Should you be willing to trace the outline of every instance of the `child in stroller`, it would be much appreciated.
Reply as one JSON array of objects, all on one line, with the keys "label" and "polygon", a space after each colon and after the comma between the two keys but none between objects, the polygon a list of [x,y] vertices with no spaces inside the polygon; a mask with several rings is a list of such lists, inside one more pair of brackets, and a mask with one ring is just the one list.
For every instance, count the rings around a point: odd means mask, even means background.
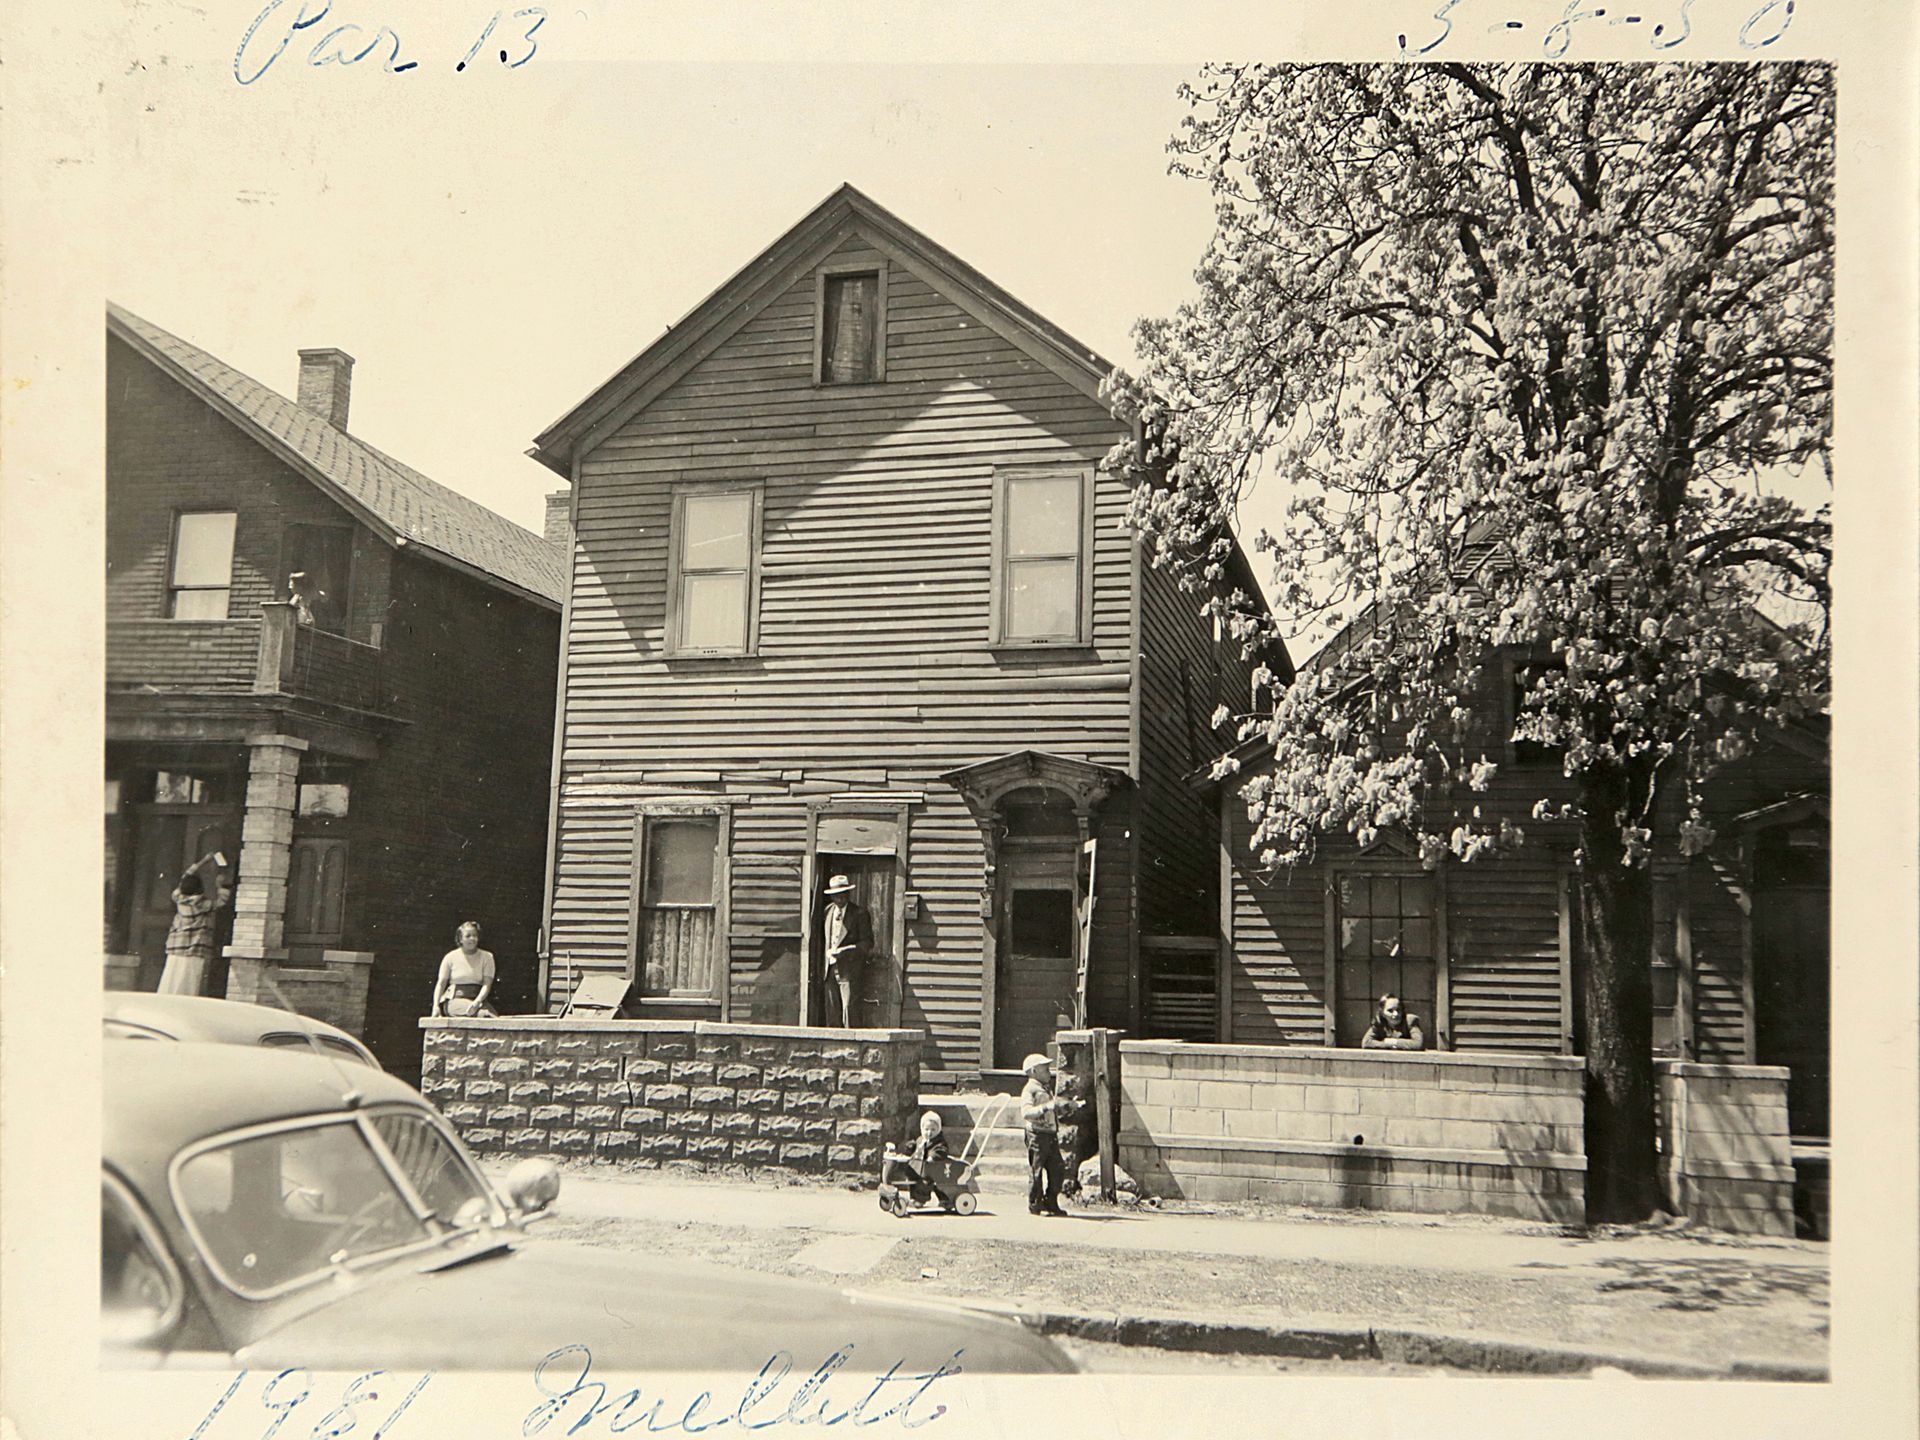
[{"label": "child in stroller", "polygon": [[926,1205],[937,1197],[943,1208],[962,1215],[973,1214],[977,1201],[972,1166],[955,1161],[942,1134],[942,1121],[936,1112],[928,1111],[921,1117],[919,1135],[910,1152],[903,1152],[889,1145],[884,1152],[879,1201],[882,1208],[902,1217],[912,1208]]}]

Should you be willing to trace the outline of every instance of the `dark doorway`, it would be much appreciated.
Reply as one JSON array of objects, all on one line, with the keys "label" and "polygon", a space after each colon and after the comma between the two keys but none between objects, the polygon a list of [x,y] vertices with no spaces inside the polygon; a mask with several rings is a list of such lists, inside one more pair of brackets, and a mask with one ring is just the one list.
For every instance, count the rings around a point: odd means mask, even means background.
[{"label": "dark doorway", "polygon": [[815,890],[810,909],[812,932],[810,952],[812,959],[808,1025],[826,1024],[823,920],[827,903],[822,893],[833,876],[845,875],[855,886],[851,901],[862,914],[860,941],[863,959],[855,983],[853,1026],[864,1028],[896,1024],[900,1004],[894,978],[898,970],[893,950],[896,861],[892,855],[848,855],[819,851],[814,868]]},{"label": "dark doorway", "polygon": [[1059,1016],[1072,1014],[1076,979],[1077,890],[1075,869],[1077,853],[1073,848],[1006,849],[1001,856],[1002,898],[995,995],[994,1055],[996,1068],[1015,1069],[1027,1053],[1043,1052],[1059,1027]]},{"label": "dark doorway", "polygon": [[[166,938],[176,911],[170,895],[187,867],[207,853],[224,852],[229,862],[226,874],[233,879],[238,861],[238,823],[232,807],[199,803],[145,803],[132,806],[132,881],[128,888],[127,944],[129,952],[140,956],[138,989],[155,990],[164,967]],[[224,981],[213,966],[208,974],[209,994],[224,994]],[[231,915],[221,920],[215,934],[225,935]]]},{"label": "dark doorway", "polygon": [[1779,827],[1761,833],[1755,848],[1752,917],[1756,1063],[1789,1067],[1788,1105],[1790,1133],[1801,1139],[1830,1135],[1830,1039],[1831,1025],[1828,852],[1823,828]]},{"label": "dark doorway", "polygon": [[333,634],[348,634],[348,609],[353,531],[349,526],[297,523],[288,525],[285,534],[284,578],[290,598],[297,598],[305,611],[301,621]]}]

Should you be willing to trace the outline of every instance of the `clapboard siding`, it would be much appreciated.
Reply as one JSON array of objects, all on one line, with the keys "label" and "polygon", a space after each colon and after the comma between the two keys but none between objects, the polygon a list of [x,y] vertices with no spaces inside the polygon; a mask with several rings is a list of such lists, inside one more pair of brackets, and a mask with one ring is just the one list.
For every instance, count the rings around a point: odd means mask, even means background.
[{"label": "clapboard siding", "polygon": [[1228,732],[1213,727],[1213,712],[1224,703],[1238,713],[1245,706],[1253,670],[1232,640],[1215,641],[1212,620],[1202,612],[1207,595],[1183,591],[1172,571],[1143,565],[1141,577],[1141,763],[1139,811],[1141,826],[1141,922],[1143,934],[1209,936],[1218,931],[1218,827],[1211,801],[1188,785],[1187,778],[1226,748]]},{"label": "clapboard siding", "polygon": [[[1450,1004],[1447,1026],[1426,1015],[1429,1045],[1465,1051],[1558,1053],[1561,1048],[1560,872],[1568,860],[1564,836],[1541,833],[1514,855],[1449,866],[1443,881]],[[1253,827],[1238,785],[1224,787],[1232,849],[1231,961],[1234,1043],[1325,1044],[1327,898],[1333,867],[1358,855],[1357,847],[1343,836],[1327,840],[1314,864],[1264,875],[1253,849]]]},{"label": "clapboard siding", "polygon": [[1452,1032],[1441,1041],[1458,1050],[1558,1052],[1561,1048],[1561,986],[1559,930],[1560,874],[1567,858],[1562,847],[1542,836],[1535,844],[1500,860],[1451,867],[1446,884]]},{"label": "clapboard siding", "polygon": [[[1489,825],[1508,819],[1525,830],[1525,843],[1501,855],[1467,864],[1445,863],[1451,1025],[1439,1041],[1457,1050],[1543,1052],[1562,1048],[1563,1002],[1560,907],[1562,876],[1572,883],[1574,835],[1566,822],[1544,823],[1531,818],[1538,798],[1568,801],[1574,791],[1552,762],[1519,764],[1508,757],[1485,790],[1459,797]],[[1221,911],[1229,932],[1232,1041],[1323,1045],[1327,887],[1332,865],[1356,853],[1351,839],[1330,836],[1313,864],[1265,875],[1253,845],[1253,826],[1245,812],[1241,780],[1218,787],[1229,845],[1232,892]],[[1714,777],[1703,804],[1718,837],[1705,854],[1688,862],[1664,856],[1683,875],[1693,968],[1693,1058],[1708,1062],[1747,1063],[1745,869],[1734,819],[1790,794],[1825,790],[1829,771],[1801,743],[1766,746]],[[1491,683],[1476,697],[1485,754],[1506,756],[1504,707]],[[1570,924],[1570,961],[1578,984],[1578,916]],[[1454,822],[1436,811],[1428,821],[1442,830]],[[1272,762],[1250,765],[1249,777]]]},{"label": "clapboard siding", "polygon": [[[908,921],[901,1024],[927,1026],[943,1067],[976,1066],[981,1038],[983,845],[977,823],[940,773],[1025,748],[1126,768],[1129,752],[1131,609],[1124,484],[1103,474],[1096,483],[1091,645],[1032,653],[989,648],[995,469],[1050,465],[1094,469],[1123,432],[1104,409],[895,261],[889,267],[885,383],[850,388],[813,385],[814,267],[580,457],[552,919],[553,990],[564,990],[569,971],[625,968],[629,949],[634,809],[650,800],[699,794],[730,802],[729,1000],[734,1019],[795,1020],[807,804],[842,791],[919,793],[909,824],[909,889],[920,897],[920,918]],[[734,659],[673,659],[665,656],[673,488],[709,480],[750,481],[763,487],[757,653]],[[1126,863],[1129,796],[1120,796],[1103,826],[1091,989],[1103,1017],[1124,1021],[1131,876]],[[857,235],[823,260],[881,263]]]}]

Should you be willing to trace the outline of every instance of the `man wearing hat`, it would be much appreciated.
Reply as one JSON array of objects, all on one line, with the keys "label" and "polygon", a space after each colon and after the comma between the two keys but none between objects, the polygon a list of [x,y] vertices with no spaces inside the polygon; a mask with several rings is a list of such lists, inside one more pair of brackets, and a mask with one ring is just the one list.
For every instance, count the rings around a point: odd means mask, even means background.
[{"label": "man wearing hat", "polygon": [[1046,1054],[1034,1053],[1026,1056],[1021,1068],[1028,1078],[1021,1095],[1021,1110],[1030,1168],[1029,1211],[1037,1215],[1058,1216],[1066,1214],[1057,1202],[1064,1176],[1064,1164],[1058,1143],[1058,1112],[1067,1102],[1055,1098],[1052,1084],[1051,1063]]},{"label": "man wearing hat", "polygon": [[861,931],[863,917],[859,907],[850,901],[855,887],[846,875],[833,875],[823,893],[827,902],[823,925],[823,945],[825,961],[825,1024],[850,1027],[855,1024],[854,983],[861,956]]}]

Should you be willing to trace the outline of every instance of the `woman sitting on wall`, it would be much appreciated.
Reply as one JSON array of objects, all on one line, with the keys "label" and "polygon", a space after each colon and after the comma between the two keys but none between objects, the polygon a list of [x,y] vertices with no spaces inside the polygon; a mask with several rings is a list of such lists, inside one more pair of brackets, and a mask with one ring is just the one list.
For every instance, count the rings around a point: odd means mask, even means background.
[{"label": "woman sitting on wall", "polygon": [[1420,1050],[1424,1048],[1424,1037],[1419,1016],[1404,1011],[1399,997],[1390,993],[1381,996],[1378,1010],[1361,1041],[1362,1048],[1382,1048],[1406,1050]]},{"label": "woman sitting on wall", "polygon": [[497,1013],[488,1002],[496,972],[495,958],[491,952],[479,948],[480,928],[476,921],[461,923],[456,932],[457,947],[443,956],[433,994],[432,1014],[436,1016],[495,1017]]}]

